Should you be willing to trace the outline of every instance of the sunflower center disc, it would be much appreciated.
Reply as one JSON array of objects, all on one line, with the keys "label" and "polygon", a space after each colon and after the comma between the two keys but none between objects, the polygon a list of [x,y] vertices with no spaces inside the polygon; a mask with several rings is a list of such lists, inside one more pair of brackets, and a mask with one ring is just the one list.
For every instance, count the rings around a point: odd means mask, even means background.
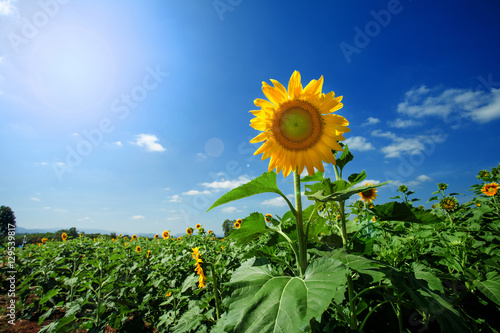
[{"label": "sunflower center disc", "polygon": [[320,115],[314,106],[304,101],[290,101],[281,105],[273,122],[273,132],[278,142],[285,148],[293,150],[298,150],[307,149],[313,146],[318,141],[322,134],[322,120]]},{"label": "sunflower center disc", "polygon": [[313,125],[312,121],[311,116],[306,110],[297,107],[293,107],[285,111],[280,118],[280,129],[283,136],[287,139],[294,142],[301,142],[305,140],[311,136],[313,131]]}]

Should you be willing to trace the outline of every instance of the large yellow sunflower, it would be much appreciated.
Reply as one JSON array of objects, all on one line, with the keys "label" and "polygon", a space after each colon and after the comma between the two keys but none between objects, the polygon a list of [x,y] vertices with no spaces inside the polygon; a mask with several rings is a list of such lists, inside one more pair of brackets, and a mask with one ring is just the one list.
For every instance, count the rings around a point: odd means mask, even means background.
[{"label": "large yellow sunflower", "polygon": [[336,97],[333,91],[326,94],[322,93],[323,75],[317,80],[313,80],[303,89],[301,82],[301,77],[299,71],[294,71],[288,83],[288,91],[282,84],[275,80],[271,80],[275,87],[263,82],[262,91],[269,100],[257,99],[253,102],[261,109],[249,111],[256,117],[251,120],[250,126],[262,132],[250,141],[251,143],[264,142],[253,155],[263,153],[262,160],[270,158],[268,172],[276,168],[278,174],[282,170],[285,177],[292,171],[297,170],[300,175],[306,166],[309,176],[315,173],[314,169],[324,172],[323,161],[335,164],[335,159],[330,150],[343,151],[338,142],[346,139],[341,134],[351,131],[346,126],[350,123],[343,117],[331,113],[343,107],[342,96]]}]

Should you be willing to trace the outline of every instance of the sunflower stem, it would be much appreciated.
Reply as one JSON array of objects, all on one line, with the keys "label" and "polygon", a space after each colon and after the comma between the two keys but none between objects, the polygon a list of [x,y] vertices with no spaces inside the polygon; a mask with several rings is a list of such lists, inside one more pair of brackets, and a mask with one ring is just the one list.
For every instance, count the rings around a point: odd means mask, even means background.
[{"label": "sunflower stem", "polygon": [[[347,276],[348,288],[348,292],[350,311],[350,321],[351,319],[350,328],[353,330],[357,330],[358,326],[356,315],[355,295],[352,277],[348,270]],[[341,200],[339,203],[340,212],[341,220],[342,232],[343,246],[347,254],[349,251],[349,249],[345,213],[345,201]],[[338,165],[333,165],[337,181],[342,180],[342,178],[337,166]]]},{"label": "sunflower stem", "polygon": [[216,314],[217,320],[219,320],[220,316],[220,308],[218,295],[217,278],[214,265],[210,263],[205,264],[208,266],[210,266],[212,274],[213,281],[213,285],[215,302]]},{"label": "sunflower stem", "polygon": [[294,180],[296,211],[296,219],[297,233],[299,252],[298,259],[299,259],[297,264],[300,276],[303,276],[307,267],[307,256],[306,241],[303,226],[303,218],[301,198],[300,179],[300,175],[297,167],[294,173]]}]

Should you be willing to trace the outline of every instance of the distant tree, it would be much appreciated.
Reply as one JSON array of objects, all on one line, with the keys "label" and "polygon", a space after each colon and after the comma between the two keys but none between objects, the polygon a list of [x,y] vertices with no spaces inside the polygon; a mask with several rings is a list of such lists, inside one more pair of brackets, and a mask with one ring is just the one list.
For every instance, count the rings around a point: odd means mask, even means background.
[{"label": "distant tree", "polygon": [[115,232],[111,232],[110,235],[111,238],[116,238],[117,236]]},{"label": "distant tree", "polygon": [[67,233],[69,237],[75,238],[79,237],[79,234],[76,228],[77,227],[73,227],[69,229]]},{"label": "distant tree", "polygon": [[223,222],[222,226],[224,234],[224,237],[226,237],[228,236],[236,221],[237,220],[231,220],[227,219]]},{"label": "distant tree", "polygon": [[15,216],[13,212],[10,207],[5,206],[1,206],[0,209],[0,237],[2,237],[7,236],[9,229],[9,224],[15,228],[16,225]]}]

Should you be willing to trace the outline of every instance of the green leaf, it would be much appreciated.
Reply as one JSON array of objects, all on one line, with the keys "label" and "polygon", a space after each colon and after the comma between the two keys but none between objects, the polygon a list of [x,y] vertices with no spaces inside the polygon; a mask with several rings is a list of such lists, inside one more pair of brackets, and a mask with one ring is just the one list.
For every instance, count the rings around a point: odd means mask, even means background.
[{"label": "green leaf", "polygon": [[319,258],[310,263],[305,273],[304,278],[278,275],[266,263],[259,259],[248,261],[235,271],[228,285],[234,289],[232,295],[224,301],[230,310],[221,318],[225,321],[222,329],[226,332],[254,332],[258,333],[275,332],[301,332],[307,329],[312,318],[320,316],[326,309],[333,298],[343,300],[346,288],[346,270],[340,262],[330,258]]},{"label": "green leaf", "polygon": [[427,202],[430,202],[435,200],[439,200],[438,196],[434,196],[430,198]]},{"label": "green leaf", "polygon": [[486,276],[487,280],[483,281],[473,281],[474,285],[485,295],[492,301],[499,305],[500,305],[500,275],[496,272],[492,271],[487,273]]},{"label": "green leaf", "polygon": [[300,180],[302,183],[305,182],[320,181],[324,179],[324,175],[323,172],[317,171],[313,176],[309,176],[309,175],[304,177]]},{"label": "green leaf", "polygon": [[261,213],[254,212],[249,216],[242,220],[241,227],[238,229],[232,229],[228,238],[234,239],[240,244],[244,244],[256,239],[261,235],[272,230],[266,226],[264,215]]},{"label": "green leaf", "polygon": [[[331,201],[342,201],[346,200],[353,195],[362,192],[382,186],[387,184],[392,181],[385,182],[373,185],[362,186],[350,189],[340,190],[328,195],[324,195],[325,191],[323,189],[319,189],[315,192],[307,192],[305,193],[308,197],[310,199],[316,200],[324,202]],[[333,182],[336,183],[338,182]]]},{"label": "green leaf", "polygon": [[438,217],[432,214],[428,211],[422,210],[417,209],[408,205],[404,203],[394,202],[389,202],[384,204],[375,206],[371,209],[380,221],[398,221],[419,223],[426,224],[442,222]]},{"label": "green leaf", "polygon": [[49,300],[59,292],[59,289],[53,289],[49,291],[48,291],[40,301],[39,304],[43,304],[47,302]]},{"label": "green leaf", "polygon": [[417,279],[421,279],[426,281],[427,282],[430,289],[444,293],[444,291],[441,280],[432,273],[433,272],[428,271],[426,266],[420,263],[414,262],[412,264],[412,268],[414,272],[414,274]]},{"label": "green leaf", "polygon": [[265,172],[260,176],[247,183],[240,186],[228,192],[219,198],[207,211],[207,212],[216,207],[229,202],[251,196],[256,194],[269,192],[272,193],[276,193],[284,197],[284,195],[277,186],[276,178],[276,174],[273,170],[272,172]]},{"label": "green leaf", "polygon": [[351,183],[351,185],[355,185],[366,179],[367,175],[364,169],[361,173],[357,174],[351,174],[348,178],[349,183]]},{"label": "green leaf", "polygon": [[336,164],[339,168],[342,171],[346,164],[353,160],[354,156],[350,151],[347,144],[344,144],[343,147],[343,152],[340,158],[336,159]]}]

